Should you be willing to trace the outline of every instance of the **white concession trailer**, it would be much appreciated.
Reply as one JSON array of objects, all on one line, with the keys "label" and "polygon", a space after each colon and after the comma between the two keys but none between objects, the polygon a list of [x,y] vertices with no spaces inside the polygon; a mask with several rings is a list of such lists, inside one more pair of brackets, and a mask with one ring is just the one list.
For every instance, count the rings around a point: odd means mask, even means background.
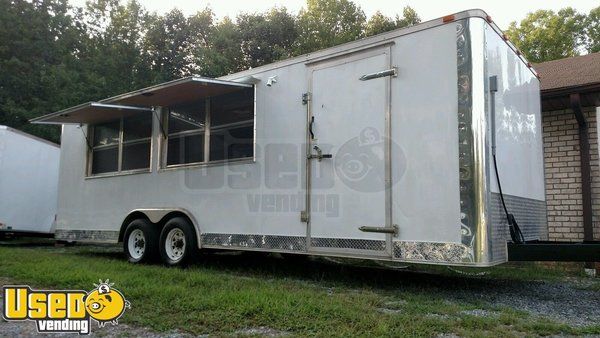
[{"label": "white concession trailer", "polygon": [[[63,124],[56,240],[123,243],[130,262],[141,262],[160,256],[167,265],[179,265],[200,248],[247,250],[360,258],[405,262],[473,266],[488,266],[507,262],[508,212],[518,221],[521,230],[513,240],[543,240],[547,236],[539,84],[535,71],[482,10],[471,10],[216,79],[192,76],[39,117],[32,122]],[[496,158],[502,196],[494,168]]]},{"label": "white concession trailer", "polygon": [[48,141],[6,126],[0,126],[0,238],[5,235],[52,236],[54,232],[54,224],[57,208],[57,202],[60,150],[58,145]]}]

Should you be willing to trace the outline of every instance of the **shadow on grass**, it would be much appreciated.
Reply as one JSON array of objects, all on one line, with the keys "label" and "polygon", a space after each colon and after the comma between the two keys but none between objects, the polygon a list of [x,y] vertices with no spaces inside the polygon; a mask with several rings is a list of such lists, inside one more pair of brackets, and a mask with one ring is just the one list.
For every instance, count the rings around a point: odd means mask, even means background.
[{"label": "shadow on grass", "polygon": [[[462,298],[472,299],[474,295],[483,295],[492,288],[496,292],[512,292],[516,289],[530,289],[541,282],[498,277],[493,275],[475,276],[453,272],[442,266],[430,266],[414,265],[402,270],[383,267],[372,261],[349,259],[337,259],[333,261],[327,258],[320,257],[288,254],[283,256],[276,254],[247,251],[202,251],[186,269],[199,271],[207,269],[213,271],[234,274],[248,277],[282,279],[293,279],[316,283],[324,282],[330,287],[361,288],[395,291],[401,289],[426,292],[449,292]],[[121,245],[76,245],[78,246],[61,248],[64,253],[95,258],[125,261]],[[55,244],[34,241],[16,244],[25,247],[51,247]],[[476,273],[481,270],[471,270]]]},{"label": "shadow on grass", "polygon": [[5,238],[0,241],[0,246],[13,247],[55,247],[55,241],[46,239],[33,239],[9,238]]},{"label": "shadow on grass", "polygon": [[[239,275],[248,277],[282,279],[294,279],[308,282],[321,283],[325,282],[330,287],[361,288],[396,291],[400,288],[411,290],[419,290],[427,292],[434,290],[440,291],[451,289],[453,294],[464,292],[465,296],[469,293],[477,290],[481,292],[493,288],[497,291],[506,287],[514,288],[526,283],[530,286],[532,282],[517,281],[481,276],[458,275],[442,267],[433,267],[415,266],[400,270],[382,267],[371,261],[343,259],[338,259],[334,261],[321,257],[298,255],[285,255],[283,258],[277,254],[254,252],[221,251],[209,251],[197,256],[185,269],[201,271],[207,269],[214,271]],[[90,257],[109,259],[125,259],[122,251],[86,251],[78,253]]]}]

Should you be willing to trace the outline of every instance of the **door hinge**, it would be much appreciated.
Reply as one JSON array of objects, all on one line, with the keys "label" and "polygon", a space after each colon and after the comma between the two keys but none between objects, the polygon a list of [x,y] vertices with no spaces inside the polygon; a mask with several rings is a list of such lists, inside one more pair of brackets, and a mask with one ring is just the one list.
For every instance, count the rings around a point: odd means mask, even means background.
[{"label": "door hinge", "polygon": [[303,105],[307,105],[310,100],[311,100],[311,96],[310,93],[307,92],[302,95],[302,103]]},{"label": "door hinge", "polygon": [[300,218],[301,222],[308,223],[309,221],[309,216],[307,211],[301,211],[300,214]]}]

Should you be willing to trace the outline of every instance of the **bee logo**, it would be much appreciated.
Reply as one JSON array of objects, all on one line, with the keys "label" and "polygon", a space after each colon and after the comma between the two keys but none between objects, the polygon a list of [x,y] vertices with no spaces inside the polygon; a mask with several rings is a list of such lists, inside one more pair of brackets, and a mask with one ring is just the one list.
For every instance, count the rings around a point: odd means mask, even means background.
[{"label": "bee logo", "polygon": [[118,320],[123,314],[126,308],[128,309],[131,307],[130,302],[125,299],[121,292],[113,288],[114,283],[109,283],[109,279],[104,282],[101,279],[99,284],[94,284],[95,288],[86,295],[85,302],[85,307],[91,318],[98,322],[99,327],[103,327],[107,323],[114,325],[118,325]]}]

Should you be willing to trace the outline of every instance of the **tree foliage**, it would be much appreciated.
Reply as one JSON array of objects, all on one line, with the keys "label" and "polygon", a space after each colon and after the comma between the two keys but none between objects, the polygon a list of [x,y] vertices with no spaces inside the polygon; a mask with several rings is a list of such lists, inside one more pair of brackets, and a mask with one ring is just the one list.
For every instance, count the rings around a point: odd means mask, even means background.
[{"label": "tree foliage", "polygon": [[[176,9],[164,14],[149,13],[139,0],[89,0],[82,8],[69,6],[68,0],[0,0],[0,123],[14,127],[54,141],[59,141],[59,128],[28,124],[31,118],[89,101],[97,100],[169,80],[193,74],[216,77],[377,34],[419,23],[420,19],[415,10],[407,6],[400,15],[389,17],[378,11],[368,21],[362,9],[350,0],[307,0],[306,5],[297,15],[276,7],[263,13],[242,13],[234,19],[226,17],[217,19],[209,7],[188,16]],[[585,51],[600,52],[600,6],[585,16],[568,7],[558,12],[542,11],[531,13],[521,22],[511,24],[508,34],[531,60],[536,62],[574,55]]]},{"label": "tree foliage", "polygon": [[75,24],[73,16],[68,13],[69,8],[65,0],[47,0],[21,1],[0,0],[0,124],[16,127],[43,137],[56,140],[59,132],[56,128],[42,128],[26,123],[30,118],[62,108],[74,102],[79,98],[68,91],[77,87],[78,69],[73,52],[78,45],[82,30]]},{"label": "tree foliage", "polygon": [[366,16],[360,7],[348,0],[307,0],[307,7],[300,10],[298,17],[298,25],[299,35],[297,40],[296,54],[302,54],[333,46],[358,39],[364,36],[364,28],[366,24]]},{"label": "tree foliage", "polygon": [[293,55],[293,45],[298,36],[295,19],[285,8],[274,8],[265,14],[242,14],[237,17],[237,25],[241,35],[241,45],[244,61],[244,65],[249,68],[267,64],[281,59],[288,58]]},{"label": "tree foliage", "polygon": [[370,18],[366,24],[365,33],[366,36],[370,36],[382,33],[396,29],[403,28],[417,24],[421,22],[421,20],[415,10],[408,6],[403,8],[403,15],[401,18],[397,13],[394,19],[386,16],[379,11],[378,11]]},{"label": "tree foliage", "polygon": [[600,6],[591,10],[586,20],[585,25],[585,34],[587,39],[586,42],[586,48],[589,53],[593,53],[600,52]]},{"label": "tree foliage", "polygon": [[519,24],[512,22],[506,33],[510,39],[525,55],[531,62],[542,62],[579,55],[587,49],[590,53],[598,50],[598,43],[600,7],[591,11],[589,15],[580,14],[571,7],[567,7],[556,12],[549,10],[540,10],[528,14]]}]

